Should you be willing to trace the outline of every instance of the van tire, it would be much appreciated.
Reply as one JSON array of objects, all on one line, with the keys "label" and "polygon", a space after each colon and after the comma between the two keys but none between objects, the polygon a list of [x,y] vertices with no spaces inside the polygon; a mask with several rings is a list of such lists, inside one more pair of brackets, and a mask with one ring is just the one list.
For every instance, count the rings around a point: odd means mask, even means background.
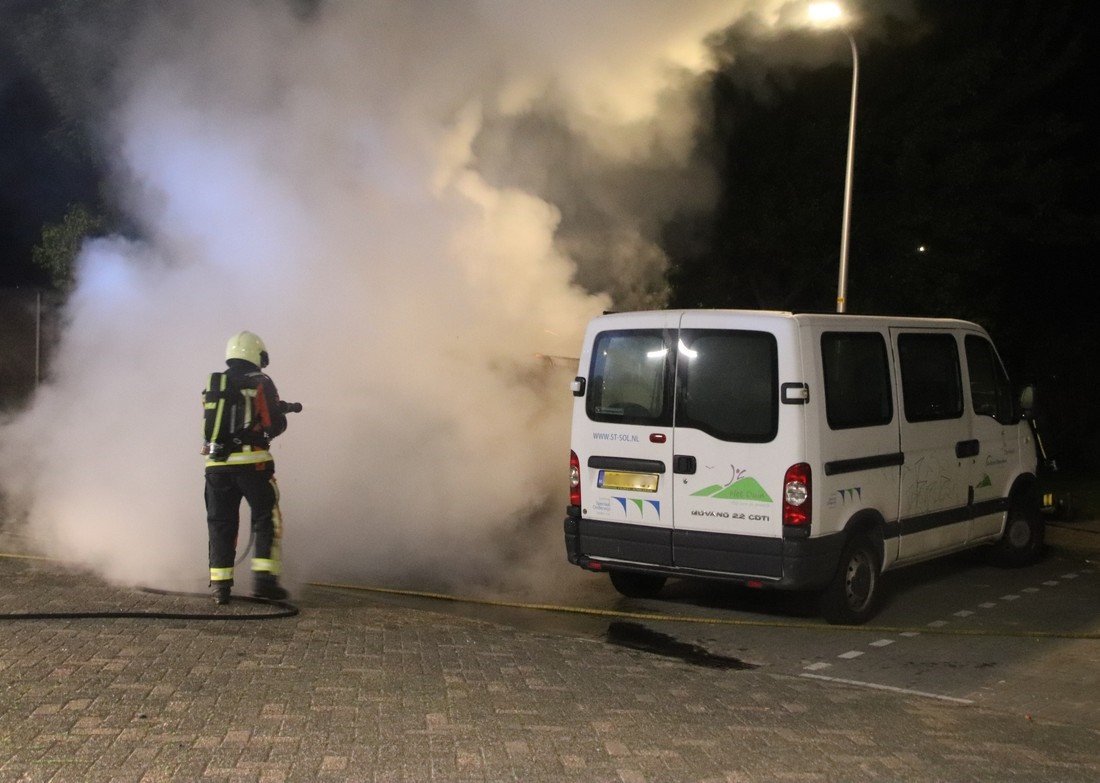
[{"label": "van tire", "polygon": [[1026,566],[1038,561],[1042,555],[1045,532],[1045,523],[1039,512],[1038,502],[1032,491],[1024,490],[1013,494],[1007,514],[1004,534],[994,547],[994,559],[999,566],[1012,568]]},{"label": "van tire", "polygon": [[611,583],[618,592],[626,597],[639,598],[652,598],[659,594],[666,581],[664,576],[616,570],[609,573]]},{"label": "van tire", "polygon": [[823,617],[831,624],[857,625],[864,623],[872,617],[877,610],[880,591],[881,572],[879,555],[869,536],[858,532],[850,538],[845,545],[834,577],[821,595],[820,610]]}]

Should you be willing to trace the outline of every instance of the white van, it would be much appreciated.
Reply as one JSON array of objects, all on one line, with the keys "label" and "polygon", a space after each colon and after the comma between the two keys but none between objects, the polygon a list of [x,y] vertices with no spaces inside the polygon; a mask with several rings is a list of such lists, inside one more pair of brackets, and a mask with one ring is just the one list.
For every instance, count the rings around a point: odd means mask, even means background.
[{"label": "white van", "polygon": [[863,623],[875,613],[882,571],[979,545],[995,544],[999,559],[1010,566],[1031,563],[1041,553],[1044,530],[1036,493],[1036,448],[996,351],[983,328],[961,320],[798,314],[783,312],[683,310],[612,314],[596,318],[588,326],[573,390],[571,494],[564,532],[569,562],[591,571],[608,572],[615,589],[628,596],[656,596],[669,576],[733,580],[754,587],[820,591],[822,615],[833,623]]}]

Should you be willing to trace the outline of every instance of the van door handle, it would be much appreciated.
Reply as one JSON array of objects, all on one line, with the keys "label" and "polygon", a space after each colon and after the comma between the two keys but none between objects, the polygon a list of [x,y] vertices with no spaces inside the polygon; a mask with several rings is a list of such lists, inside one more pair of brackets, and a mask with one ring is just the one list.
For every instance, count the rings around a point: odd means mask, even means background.
[{"label": "van door handle", "polygon": [[680,455],[673,456],[673,472],[677,474],[692,474],[696,473],[697,467],[697,461],[694,456]]},{"label": "van door handle", "polygon": [[955,452],[958,458],[974,457],[980,453],[980,444],[977,439],[960,441],[956,443]]}]

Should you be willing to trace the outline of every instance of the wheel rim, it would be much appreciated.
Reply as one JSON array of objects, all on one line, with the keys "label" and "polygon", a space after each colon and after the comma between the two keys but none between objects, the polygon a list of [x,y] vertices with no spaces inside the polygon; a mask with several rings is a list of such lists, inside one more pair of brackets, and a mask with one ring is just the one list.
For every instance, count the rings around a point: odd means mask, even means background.
[{"label": "wheel rim", "polygon": [[1012,547],[1016,549],[1022,549],[1027,547],[1030,542],[1031,536],[1031,529],[1027,519],[1023,517],[1015,517],[1010,522],[1010,526],[1008,532],[1008,540]]},{"label": "wheel rim", "polygon": [[845,577],[845,595],[848,606],[854,611],[861,611],[867,606],[873,593],[875,577],[872,559],[864,549],[853,552],[848,562]]}]

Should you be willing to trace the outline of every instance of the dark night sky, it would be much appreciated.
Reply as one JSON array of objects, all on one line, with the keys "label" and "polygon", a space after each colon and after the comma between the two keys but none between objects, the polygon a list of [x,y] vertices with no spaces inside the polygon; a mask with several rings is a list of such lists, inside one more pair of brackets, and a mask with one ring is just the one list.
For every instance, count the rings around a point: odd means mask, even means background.
[{"label": "dark night sky", "polygon": [[20,71],[9,53],[0,48],[0,67],[6,75],[0,84],[0,210],[0,285],[11,285],[38,280],[30,273],[29,248],[36,241],[44,216],[55,216],[67,197],[52,184],[65,175],[64,167],[57,164],[44,140],[55,121],[34,79]]},{"label": "dark night sky", "polygon": [[[45,283],[44,279],[30,263],[30,250],[37,240],[44,222],[57,221],[74,201],[95,202],[99,194],[98,173],[86,156],[75,155],[65,147],[72,138],[34,73],[19,62],[4,35],[0,33],[0,286]],[[1058,26],[1056,36],[1066,37],[1066,29],[1080,30],[1082,37],[1073,47],[1069,41],[1054,40],[1038,50],[1055,59],[1063,46],[1069,59],[1056,83],[1047,85],[1032,107],[1036,115],[1061,116],[1083,125],[1070,144],[1058,152],[1078,171],[1097,171],[1095,102],[1098,88],[1092,61],[1097,41],[1097,3],[1073,0],[1039,3],[1028,0],[965,0],[916,0],[923,19],[929,22],[934,37],[938,30],[955,30],[956,36],[942,36],[944,47],[981,46],[983,30],[973,28],[982,15],[973,12],[981,6],[1018,7],[1022,13],[1033,7],[1044,7],[1048,13],[1063,14],[1071,23]],[[857,163],[857,200],[861,181],[866,189],[871,171],[865,160],[862,170]],[[874,77],[874,53],[869,49],[863,67],[869,86]],[[1091,199],[1091,186],[1076,195],[1083,200]],[[1096,239],[1082,253],[1084,258],[1092,255]],[[1006,67],[1006,78],[1018,78],[1019,74]],[[1019,117],[1004,116],[1006,124],[1018,122]],[[1012,38],[1002,39],[1001,46],[1012,46]],[[984,96],[976,94],[971,100],[980,104]],[[1004,55],[1010,63],[1015,53],[1006,51]]]},{"label": "dark night sky", "polygon": [[45,284],[45,279],[30,262],[31,247],[38,241],[43,223],[60,219],[71,202],[96,200],[98,187],[98,173],[92,165],[67,151],[61,121],[42,86],[31,72],[22,66],[0,44],[0,70],[4,75],[0,82],[0,286]]}]

